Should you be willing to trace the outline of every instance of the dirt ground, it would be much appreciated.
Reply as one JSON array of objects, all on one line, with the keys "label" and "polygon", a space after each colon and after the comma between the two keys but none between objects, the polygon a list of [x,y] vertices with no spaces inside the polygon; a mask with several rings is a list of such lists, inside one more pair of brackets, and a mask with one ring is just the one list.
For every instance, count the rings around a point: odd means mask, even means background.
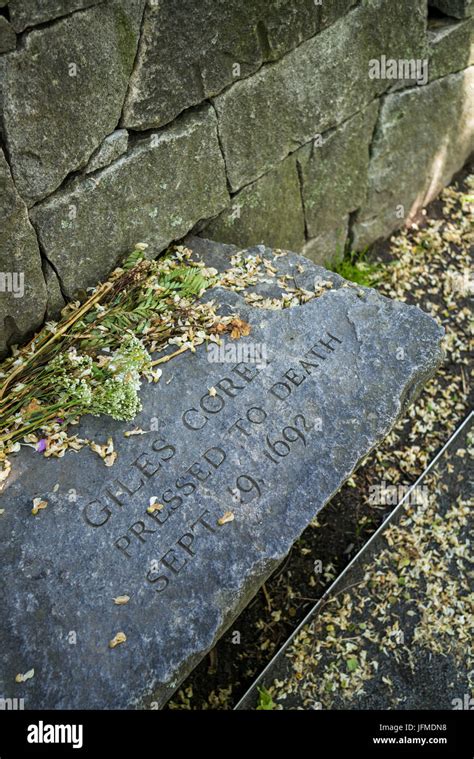
[{"label": "dirt ground", "polygon": [[474,693],[473,602],[473,580],[471,543],[474,521],[471,472],[474,455],[474,418],[473,414],[416,489],[407,495],[406,501],[331,589],[309,619],[266,671],[257,687],[253,687],[239,708],[249,709],[306,710],[310,709],[429,710],[465,709]]}]

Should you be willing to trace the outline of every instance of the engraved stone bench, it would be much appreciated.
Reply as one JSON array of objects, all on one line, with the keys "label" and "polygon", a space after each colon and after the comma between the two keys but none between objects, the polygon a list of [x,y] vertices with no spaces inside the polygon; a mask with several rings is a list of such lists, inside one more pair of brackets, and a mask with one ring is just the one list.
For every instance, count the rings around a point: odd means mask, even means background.
[{"label": "engraved stone bench", "polygon": [[[270,298],[279,294],[278,276],[289,275],[297,287],[313,291],[315,278],[333,282],[333,286],[303,305],[279,310],[257,308],[238,293],[219,288],[206,295],[219,301],[223,315],[234,312],[251,325],[251,333],[226,351],[204,346],[164,364],[160,383],[142,386],[143,411],[132,425],[103,418],[84,417],[78,433],[103,442],[112,435],[119,458],[110,470],[89,449],[57,459],[45,459],[31,449],[24,449],[14,458],[13,472],[0,499],[2,587],[0,694],[3,698],[24,698],[25,708],[154,708],[160,707],[232,622],[287,553],[307,525],[348,478],[365,455],[380,442],[441,361],[441,329],[433,319],[416,308],[388,300],[372,290],[356,286],[294,254],[277,255],[266,249],[263,254],[278,272],[250,290]],[[211,267],[226,268],[234,249],[192,237],[188,243]],[[49,502],[36,518],[31,516],[32,499],[38,496]],[[124,438],[124,431],[138,425],[148,434]],[[163,509],[147,512],[150,497],[156,496]],[[35,676],[18,684],[15,677],[33,668]],[[127,640],[112,648],[108,644],[121,631]],[[113,598],[129,595],[127,604],[116,605]],[[248,254],[262,255],[262,247]]]}]

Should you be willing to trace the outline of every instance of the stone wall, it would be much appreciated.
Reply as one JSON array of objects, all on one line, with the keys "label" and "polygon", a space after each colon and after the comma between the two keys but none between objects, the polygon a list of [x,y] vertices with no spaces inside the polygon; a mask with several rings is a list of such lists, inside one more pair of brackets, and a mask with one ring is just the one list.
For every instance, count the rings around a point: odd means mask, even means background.
[{"label": "stone wall", "polygon": [[246,246],[265,241],[269,246],[292,248],[321,263],[342,255],[346,244],[361,249],[406,223],[461,168],[472,150],[474,71],[470,57],[473,2],[465,0],[217,0],[0,0],[0,94],[1,98],[0,175],[0,352],[56,315],[65,301],[97,283],[137,241],[147,242],[153,257],[191,230],[217,240]]}]

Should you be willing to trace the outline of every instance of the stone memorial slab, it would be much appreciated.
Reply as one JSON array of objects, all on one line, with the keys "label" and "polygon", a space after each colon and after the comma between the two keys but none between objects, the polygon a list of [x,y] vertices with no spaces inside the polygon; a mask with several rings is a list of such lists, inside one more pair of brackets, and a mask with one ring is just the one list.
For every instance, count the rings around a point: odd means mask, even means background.
[{"label": "stone memorial slab", "polygon": [[[25,447],[13,460],[13,471],[0,498],[1,563],[3,568],[0,670],[0,697],[24,699],[24,708],[159,708],[247,604],[311,520],[350,475],[364,456],[382,439],[440,362],[442,330],[431,317],[411,307],[350,283],[295,254],[283,254],[259,247],[247,253],[265,259],[267,272],[263,282],[239,293],[218,287],[205,295],[219,302],[221,315],[234,313],[251,325],[251,333],[211,351],[205,344],[164,364],[160,383],[142,386],[143,410],[133,423],[118,423],[105,418],[83,417],[78,433],[103,443],[112,436],[119,457],[110,469],[89,448],[54,460]],[[188,244],[210,266],[225,269],[235,249],[193,237]],[[281,277],[310,294],[324,282],[319,296],[291,308],[268,308],[281,293]],[[30,513],[35,496],[49,502],[35,517]],[[138,427],[147,433],[125,437],[123,432]],[[154,496],[161,507],[149,510]]]}]

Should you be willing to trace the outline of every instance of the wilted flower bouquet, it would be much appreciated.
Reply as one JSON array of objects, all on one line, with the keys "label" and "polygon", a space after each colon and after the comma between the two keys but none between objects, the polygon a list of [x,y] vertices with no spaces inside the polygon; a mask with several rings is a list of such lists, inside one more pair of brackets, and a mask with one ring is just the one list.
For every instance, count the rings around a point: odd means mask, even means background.
[{"label": "wilted flower bouquet", "polygon": [[[131,420],[141,408],[139,396],[140,378],[144,377],[150,381],[158,381],[161,372],[156,365],[205,341],[212,332],[217,320],[213,302],[203,303],[198,299],[215,280],[216,271],[190,259],[190,251],[182,247],[157,260],[146,260],[143,245],[139,244],[121,268],[115,270],[108,281],[95,288],[86,302],[69,304],[58,323],[48,322],[29,344],[13,353],[0,367],[0,481],[5,478],[9,467],[7,455],[19,447],[19,441],[40,445],[49,434],[55,435],[84,413],[109,415],[118,420]],[[153,361],[152,355],[166,350],[167,354]]]}]

